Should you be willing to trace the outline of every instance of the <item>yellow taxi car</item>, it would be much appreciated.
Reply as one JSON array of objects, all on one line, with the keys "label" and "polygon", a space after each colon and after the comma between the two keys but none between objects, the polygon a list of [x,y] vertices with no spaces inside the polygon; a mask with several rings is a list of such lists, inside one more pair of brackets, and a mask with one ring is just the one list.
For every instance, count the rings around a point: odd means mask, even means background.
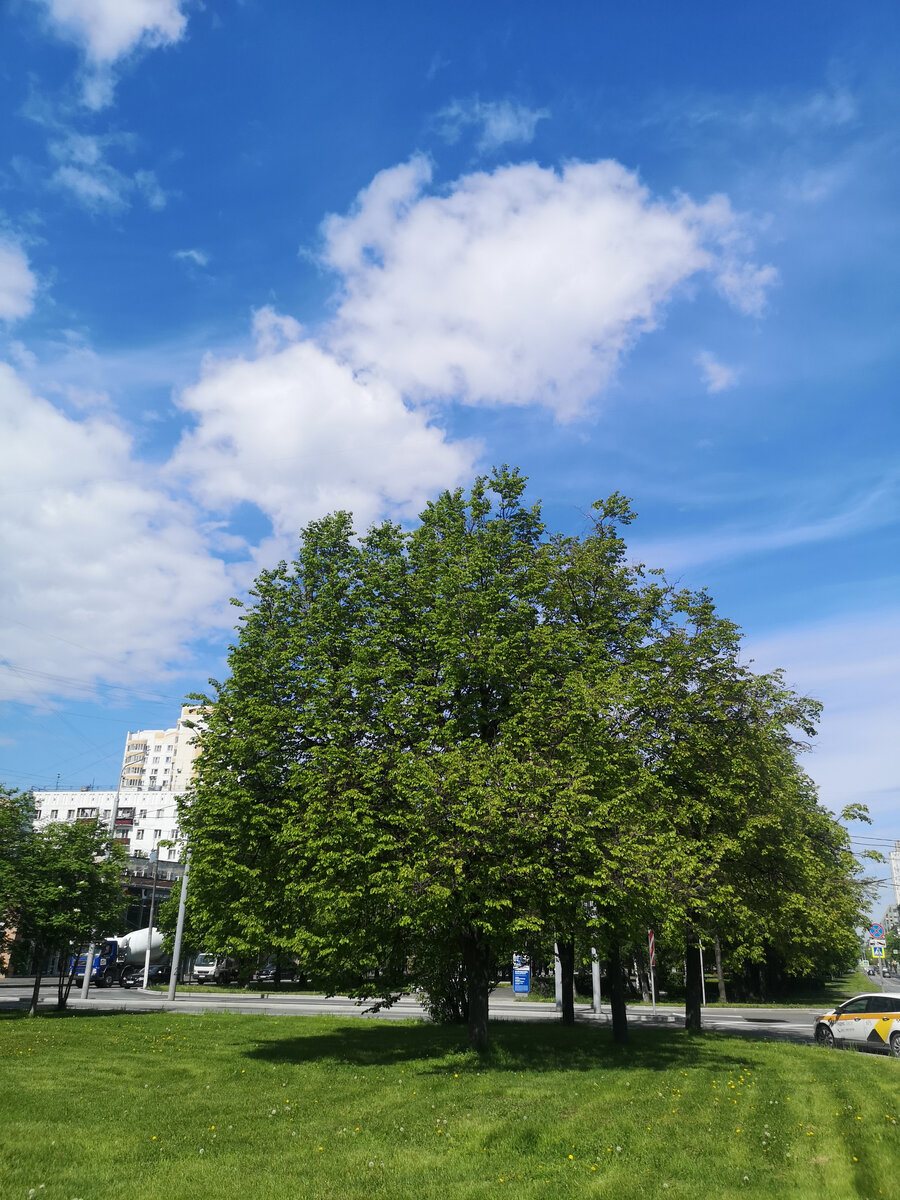
[{"label": "yellow taxi car", "polygon": [[817,1018],[815,1022],[814,1038],[817,1043],[826,1047],[847,1046],[885,1051],[900,1059],[900,994],[883,993],[879,992],[859,995]]}]

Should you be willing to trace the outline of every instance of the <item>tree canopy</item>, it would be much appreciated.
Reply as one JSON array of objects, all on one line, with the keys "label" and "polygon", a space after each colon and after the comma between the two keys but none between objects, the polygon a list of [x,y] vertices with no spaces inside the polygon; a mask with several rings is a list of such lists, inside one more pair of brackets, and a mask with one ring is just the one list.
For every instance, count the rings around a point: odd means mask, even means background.
[{"label": "tree canopy", "polygon": [[1,789],[0,794],[0,902],[5,930],[14,931],[18,943],[30,946],[37,976],[31,1010],[35,1011],[44,959],[55,952],[60,958],[59,1005],[64,1008],[67,992],[64,967],[85,944],[119,926],[126,901],[121,878],[126,853],[97,822],[52,823],[35,830],[31,794]]},{"label": "tree canopy", "polygon": [[548,533],[537,505],[526,505],[521,474],[504,467],[429,504],[411,531],[386,521],[356,540],[350,514],[334,513],[304,529],[296,559],[260,574],[229,657],[230,676],[199,701],[208,708],[192,797],[181,816],[192,850],[192,920],[215,945],[247,950],[270,944],[300,955],[307,971],[330,986],[382,997],[419,982],[467,1021],[472,1045],[486,1043],[488,992],[499,962],[532,938],[569,942],[580,933],[611,952],[653,921],[683,939],[695,928],[733,930],[751,957],[786,933],[786,888],[809,926],[829,886],[847,898],[843,918],[858,898],[841,836],[795,762],[801,739],[813,734],[818,707],[788,690],[779,676],[756,675],[740,661],[740,631],[717,613],[708,595],[671,587],[662,574],[628,561],[622,530],[635,516],[621,495],[594,504],[582,536]]}]

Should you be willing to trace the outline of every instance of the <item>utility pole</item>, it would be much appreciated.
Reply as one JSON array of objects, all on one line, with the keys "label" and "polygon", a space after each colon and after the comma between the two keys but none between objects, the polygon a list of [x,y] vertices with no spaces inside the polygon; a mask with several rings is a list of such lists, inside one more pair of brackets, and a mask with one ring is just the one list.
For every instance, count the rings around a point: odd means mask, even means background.
[{"label": "utility pole", "polygon": [[159,850],[158,846],[151,852],[150,859],[154,866],[153,874],[148,925],[147,940],[145,955],[143,981],[142,987],[145,991],[148,986],[152,935],[153,929],[153,912],[157,887],[159,856]]},{"label": "utility pole", "polygon": [[186,908],[186,901],[190,863],[190,853],[186,850],[184,872],[182,878],[178,913],[168,993],[168,1000],[174,1000],[176,991],[178,970],[180,965],[181,952]]}]

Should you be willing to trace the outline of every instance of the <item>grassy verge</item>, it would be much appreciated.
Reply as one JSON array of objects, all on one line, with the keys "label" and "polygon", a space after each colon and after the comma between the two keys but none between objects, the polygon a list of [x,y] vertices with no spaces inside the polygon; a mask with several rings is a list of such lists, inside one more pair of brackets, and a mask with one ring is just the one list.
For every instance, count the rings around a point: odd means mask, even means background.
[{"label": "grassy verge", "polygon": [[791,1197],[825,1200],[896,1195],[896,1165],[900,1158],[899,1064],[868,1055],[649,1029],[636,1030],[630,1047],[614,1047],[605,1030],[508,1023],[492,1025],[493,1051],[483,1060],[461,1049],[461,1031],[414,1023],[162,1013],[0,1019],[0,1189],[2,1195],[57,1200],[113,1200],[131,1192],[145,1200],[226,1196],[331,1200],[382,1198],[605,1197],[630,1198]]}]

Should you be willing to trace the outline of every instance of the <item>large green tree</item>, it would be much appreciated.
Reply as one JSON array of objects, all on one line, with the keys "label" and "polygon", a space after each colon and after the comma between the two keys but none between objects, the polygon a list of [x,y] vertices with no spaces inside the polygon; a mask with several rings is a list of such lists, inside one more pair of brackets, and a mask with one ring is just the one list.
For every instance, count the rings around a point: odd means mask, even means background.
[{"label": "large green tree", "polygon": [[[596,505],[582,537],[549,536],[538,507],[525,505],[523,477],[503,468],[429,504],[413,531],[384,522],[356,541],[349,514],[329,516],[304,530],[296,560],[260,575],[229,659],[230,677],[200,701],[209,708],[192,798],[181,817],[192,847],[192,923],[213,946],[248,951],[270,944],[301,955],[306,972],[331,986],[383,998],[416,981],[429,989],[440,1010],[467,1018],[471,1045],[486,1043],[488,994],[499,961],[531,940],[557,939],[567,956],[577,937],[602,947],[617,979],[619,950],[667,905],[682,925],[722,909],[745,804],[739,778],[727,773],[740,721],[757,736],[774,776],[784,722],[750,711],[748,696],[772,686],[737,668],[738,631],[716,615],[708,597],[671,589],[660,575],[629,563],[620,527],[634,516],[618,495]],[[621,1032],[624,1000],[614,993]]]}]

